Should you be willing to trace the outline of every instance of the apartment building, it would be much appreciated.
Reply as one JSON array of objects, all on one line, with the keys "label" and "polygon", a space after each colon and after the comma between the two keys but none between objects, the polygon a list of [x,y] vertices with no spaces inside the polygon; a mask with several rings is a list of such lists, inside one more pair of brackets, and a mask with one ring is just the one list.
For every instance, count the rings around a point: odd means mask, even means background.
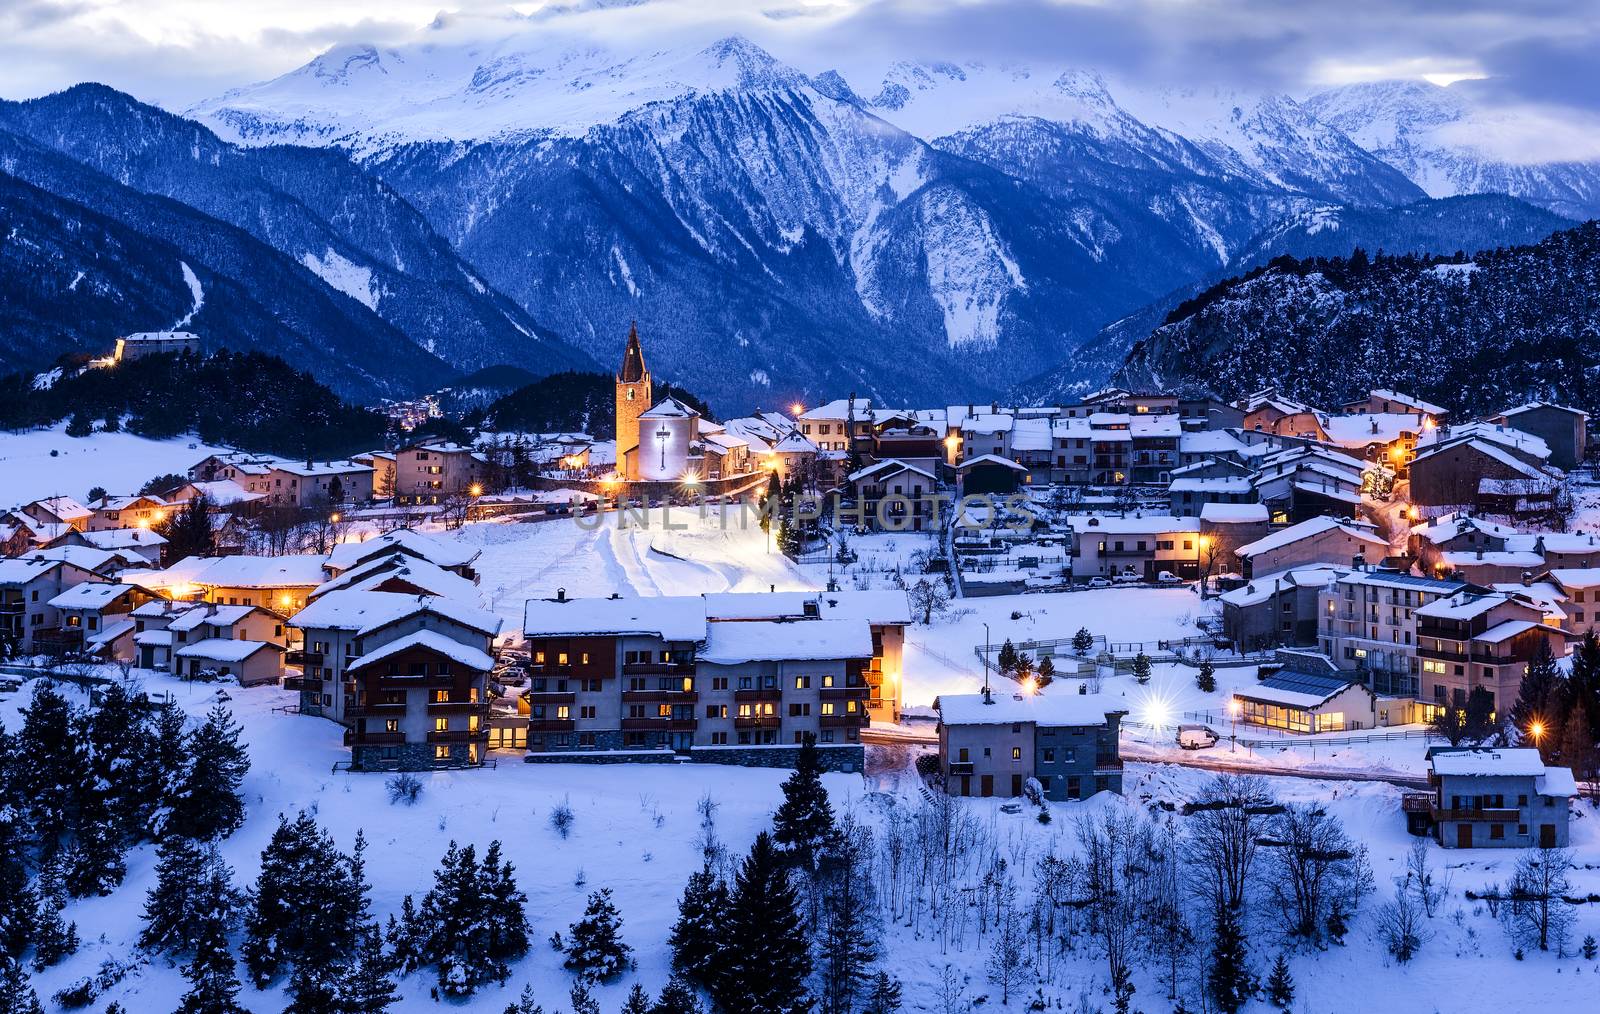
[{"label": "apartment building", "polygon": [[1472,689],[1481,686],[1489,691],[1498,709],[1507,709],[1515,702],[1528,664],[1546,644],[1557,658],[1567,652],[1568,631],[1546,622],[1543,609],[1528,597],[1509,593],[1461,590],[1415,609],[1415,632],[1421,684],[1419,697],[1435,706],[1464,705]]},{"label": "apartment building", "polygon": [[528,751],[535,758],[651,759],[665,752],[716,763],[786,766],[804,739],[814,736],[826,764],[835,770],[860,770],[863,759],[860,737],[876,692],[881,709],[898,708],[902,609],[878,596],[819,593],[816,597],[723,595],[571,600],[561,597],[527,602],[524,629],[530,655]]},{"label": "apartment building", "polygon": [[1322,652],[1342,670],[1364,672],[1371,688],[1384,695],[1423,696],[1422,669],[1418,659],[1417,610],[1465,591],[1483,594],[1487,589],[1452,580],[1421,577],[1397,571],[1361,566],[1336,579],[1318,594],[1319,641]]},{"label": "apartment building", "polygon": [[960,796],[1022,796],[1029,780],[1037,780],[1044,797],[1056,801],[1083,799],[1102,791],[1121,793],[1123,765],[1119,752],[1119,723],[1128,710],[1124,702],[1097,694],[1074,693],[1064,687],[1038,694],[943,694],[938,699],[939,756],[947,793]]},{"label": "apartment building", "polygon": [[403,447],[395,453],[394,497],[401,503],[418,504],[437,504],[454,497],[474,495],[474,489],[481,493],[489,471],[488,455],[475,449],[444,440],[430,440]]},{"label": "apartment building", "polygon": [[301,690],[301,713],[321,715],[346,725],[353,766],[363,768],[480,764],[488,741],[487,677],[494,667],[493,647],[502,619],[472,605],[450,599],[377,591],[338,591],[319,597],[288,620],[299,631],[305,648],[290,660],[301,664],[303,675],[290,683]]},{"label": "apartment building", "polygon": [[1199,577],[1202,552],[1200,541],[1200,519],[1194,516],[1152,515],[1133,514],[1129,516],[1095,515],[1074,516],[1067,520],[1073,534],[1072,576],[1075,580],[1133,574],[1142,580],[1154,581],[1163,570],[1190,581]]}]

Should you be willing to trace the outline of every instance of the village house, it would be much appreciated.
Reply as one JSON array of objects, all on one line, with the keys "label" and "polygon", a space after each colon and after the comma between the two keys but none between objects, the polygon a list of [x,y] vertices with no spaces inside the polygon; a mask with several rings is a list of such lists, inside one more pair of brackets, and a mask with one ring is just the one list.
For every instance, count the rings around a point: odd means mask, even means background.
[{"label": "village house", "polygon": [[1476,506],[1485,480],[1542,480],[1556,477],[1546,467],[1551,455],[1550,447],[1539,437],[1507,426],[1478,422],[1457,426],[1446,426],[1424,433],[1418,440],[1409,472],[1411,501],[1422,506]]},{"label": "village house", "polygon": [[438,504],[452,498],[482,494],[488,473],[487,456],[478,450],[441,439],[435,439],[404,446],[395,453],[394,497],[402,504]]},{"label": "village house", "polygon": [[482,551],[454,540],[441,539],[408,529],[400,529],[365,540],[338,543],[330,551],[323,566],[330,576],[339,576],[375,559],[390,557],[396,552],[431,564],[474,583],[479,579],[472,566]]},{"label": "village house", "polygon": [[130,585],[97,581],[85,581],[72,586],[50,600],[49,605],[59,612],[61,645],[68,650],[76,650],[111,661],[133,659],[135,624],[131,616],[134,609],[150,598],[147,592]]},{"label": "village house", "polygon": [[1564,615],[1561,625],[1571,634],[1581,634],[1593,629],[1600,623],[1600,567],[1584,568],[1561,568],[1549,570],[1547,579],[1556,586],[1563,598],[1561,605]]},{"label": "village house", "polygon": [[1188,581],[1200,577],[1200,519],[1194,516],[1152,515],[1135,514],[1130,516],[1094,515],[1074,515],[1067,520],[1073,535],[1072,575],[1075,580],[1133,574],[1142,580],[1155,581],[1163,571]]},{"label": "village house", "polygon": [[940,767],[947,793],[957,796],[1023,796],[1029,781],[1036,781],[1044,798],[1059,801],[1085,799],[1099,792],[1123,792],[1123,764],[1119,752],[1119,723],[1127,713],[1127,703],[1098,694],[1075,693],[1062,686],[1036,694],[944,694],[937,699]]},{"label": "village house", "polygon": [[[55,496],[23,504],[17,511],[25,517],[41,525],[61,525],[79,530],[87,530],[95,513],[83,504],[68,496]],[[50,535],[59,534],[58,530]]]},{"label": "village house", "polygon": [[1173,469],[1168,487],[1169,502],[1172,514],[1185,515],[1198,514],[1204,506],[1211,504],[1240,504],[1257,502],[1258,496],[1251,469],[1226,459],[1207,458]]},{"label": "village house", "polygon": [[1339,577],[1320,593],[1318,606],[1320,650],[1342,670],[1357,672],[1377,693],[1418,697],[1422,695],[1421,666],[1418,661],[1417,610],[1463,591],[1482,593],[1488,590],[1453,579],[1439,579],[1362,565]]},{"label": "village house", "polygon": [[1294,568],[1330,563],[1348,565],[1358,557],[1382,559],[1388,554],[1389,544],[1377,535],[1372,525],[1340,518],[1323,516],[1312,518],[1273,532],[1254,542],[1241,546],[1234,551],[1246,579],[1257,573],[1274,573]]},{"label": "village house", "polygon": [[1489,422],[1538,437],[1550,450],[1549,463],[1560,468],[1570,470],[1583,462],[1586,456],[1587,413],[1577,409],[1546,402],[1533,402],[1509,409],[1490,418]]},{"label": "village house", "polygon": [[875,529],[893,531],[929,531],[938,529],[940,522],[939,504],[933,499],[939,488],[938,479],[930,472],[893,459],[869,465],[849,475],[846,480],[850,496],[859,512],[859,524]]},{"label": "village house", "polygon": [[283,673],[283,661],[289,640],[289,633],[282,615],[259,606],[195,604],[168,620],[164,629],[170,636],[170,662],[173,673],[199,679],[208,673],[218,677],[233,677],[243,686],[277,683]]},{"label": "village house", "polygon": [[160,497],[151,495],[133,495],[129,496],[108,496],[92,502],[88,506],[92,513],[88,521],[86,531],[95,532],[118,529],[151,528],[165,521],[169,508],[167,501]]},{"label": "village house", "polygon": [[1440,845],[1446,848],[1565,848],[1568,843],[1569,800],[1579,794],[1571,769],[1545,766],[1536,748],[1459,749],[1436,747],[1429,749],[1429,794],[1426,821]]},{"label": "village house", "polygon": [[1342,411],[1347,414],[1403,414],[1423,417],[1424,427],[1430,429],[1447,421],[1449,413],[1444,407],[1404,393],[1382,389],[1372,389],[1366,398],[1349,402],[1342,406]]},{"label": "village house", "polygon": [[1567,653],[1568,632],[1545,622],[1544,611],[1528,598],[1512,594],[1460,591],[1446,598],[1439,598],[1415,610],[1417,651],[1421,684],[1419,697],[1437,706],[1465,706],[1471,690],[1480,686],[1489,691],[1497,708],[1507,709],[1516,701],[1526,667],[1546,645],[1557,658]]},{"label": "village house", "polygon": [[1224,634],[1239,651],[1251,651],[1283,646],[1316,647],[1319,628],[1319,602],[1327,586],[1338,578],[1350,572],[1350,568],[1333,565],[1319,565],[1262,575],[1220,595]]},{"label": "village house", "polygon": [[0,560],[0,643],[15,652],[32,653],[62,627],[61,612],[52,602],[65,591],[81,583],[94,580],[99,576],[91,571],[60,559],[30,557]]},{"label": "village house", "polygon": [[1275,391],[1269,390],[1250,395],[1239,405],[1244,413],[1242,429],[1279,436],[1288,436],[1317,441],[1325,439],[1322,423],[1323,413],[1310,406],[1279,396]]},{"label": "village house", "polygon": [[1257,498],[1268,507],[1274,523],[1289,524],[1326,516],[1354,519],[1360,505],[1366,467],[1361,461],[1325,448],[1299,446],[1273,452],[1258,459],[1255,465],[1254,483]]},{"label": "village house", "polygon": [[304,648],[285,660],[302,666],[302,676],[289,682],[300,689],[302,713],[320,715],[349,726],[345,741],[352,749],[352,765],[358,768],[481,764],[489,738],[487,676],[494,666],[493,649],[503,621],[478,607],[450,599],[386,592],[345,590],[321,596],[291,617],[288,624],[300,632]]},{"label": "village house", "polygon": [[1234,572],[1233,568],[1238,559],[1236,549],[1264,538],[1270,531],[1269,514],[1265,505],[1253,503],[1223,504],[1209,503],[1200,508],[1200,572],[1202,579],[1214,579]]},{"label": "village house", "polygon": [[1287,732],[1308,734],[1362,730],[1410,723],[1415,720],[1413,702],[1407,698],[1383,697],[1341,671],[1325,657],[1306,652],[1279,651],[1277,663],[1262,667],[1256,684],[1234,690],[1227,710],[1241,722]]},{"label": "village house", "polygon": [[69,528],[44,548],[63,546],[82,547],[118,555],[130,566],[158,566],[167,540],[161,535],[146,528],[135,527],[84,531]]}]

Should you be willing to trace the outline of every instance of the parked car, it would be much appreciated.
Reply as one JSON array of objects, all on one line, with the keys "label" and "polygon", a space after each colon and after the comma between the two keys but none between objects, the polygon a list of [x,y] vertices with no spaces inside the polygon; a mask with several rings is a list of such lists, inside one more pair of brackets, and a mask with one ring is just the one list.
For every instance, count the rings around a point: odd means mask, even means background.
[{"label": "parked car", "polygon": [[1157,576],[1157,583],[1164,585],[1179,585],[1185,583],[1183,579],[1168,571],[1160,571]]},{"label": "parked car", "polygon": [[1108,579],[1104,577],[1092,577],[1087,582],[1087,588],[1107,588],[1111,587],[1112,582]]},{"label": "parked car", "polygon": [[1218,734],[1208,726],[1201,724],[1183,724],[1178,727],[1177,736],[1177,742],[1180,748],[1187,750],[1207,749],[1215,746],[1219,739]]},{"label": "parked car", "polygon": [[1143,579],[1142,575],[1132,571],[1125,571],[1114,576],[1114,582],[1118,584],[1127,584],[1140,583]]}]

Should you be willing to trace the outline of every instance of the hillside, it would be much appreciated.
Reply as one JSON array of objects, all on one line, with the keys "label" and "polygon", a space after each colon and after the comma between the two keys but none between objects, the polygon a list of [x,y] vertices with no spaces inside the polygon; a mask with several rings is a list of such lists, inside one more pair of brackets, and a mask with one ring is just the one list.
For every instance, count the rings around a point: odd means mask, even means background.
[{"label": "hillside", "polygon": [[1592,411],[1600,410],[1600,388],[1592,380],[1600,359],[1600,223],[1590,222],[1529,245],[1491,249],[1466,257],[1398,255],[1273,260],[1269,265],[1213,287],[1174,310],[1165,324],[1134,346],[1115,380],[1126,384],[1210,391],[1229,399],[1265,386],[1276,386],[1286,395],[1322,404],[1337,404],[1374,385],[1400,388],[1468,414],[1491,411],[1534,397],[1551,398]]}]

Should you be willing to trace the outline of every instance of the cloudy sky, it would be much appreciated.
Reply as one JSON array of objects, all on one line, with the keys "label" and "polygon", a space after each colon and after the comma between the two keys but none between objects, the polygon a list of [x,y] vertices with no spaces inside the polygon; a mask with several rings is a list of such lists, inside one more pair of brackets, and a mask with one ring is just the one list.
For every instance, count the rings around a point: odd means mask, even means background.
[{"label": "cloudy sky", "polygon": [[172,108],[296,68],[335,43],[358,42],[397,45],[460,33],[523,30],[550,21],[602,33],[694,34],[713,28],[740,31],[809,73],[885,54],[915,58],[1012,58],[1068,62],[1151,83],[1274,89],[1300,95],[1332,84],[1412,76],[1469,90],[1484,102],[1533,110],[1551,121],[1600,114],[1600,0],[644,0],[579,0],[558,14],[539,0],[510,4],[497,0],[0,0],[0,96],[20,99],[95,79]]}]

